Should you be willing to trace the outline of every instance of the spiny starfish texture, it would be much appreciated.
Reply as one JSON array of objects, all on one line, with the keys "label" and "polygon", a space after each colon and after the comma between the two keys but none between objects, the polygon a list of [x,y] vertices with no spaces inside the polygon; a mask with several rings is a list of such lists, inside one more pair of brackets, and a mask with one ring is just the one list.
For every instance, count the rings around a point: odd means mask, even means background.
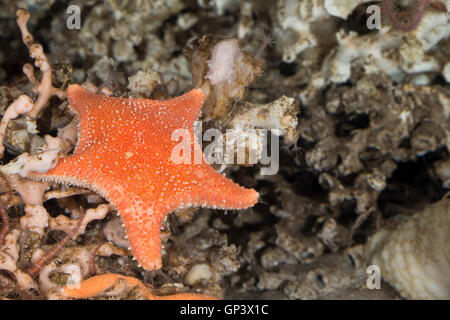
[{"label": "spiny starfish texture", "polygon": [[113,290],[113,287],[117,286],[121,287],[119,281],[125,281],[124,286],[134,287],[138,287],[148,300],[217,300],[217,298],[210,296],[200,294],[182,293],[164,296],[159,296],[153,295],[143,283],[136,278],[125,276],[118,274],[105,274],[101,275],[95,276],[81,282],[77,288],[73,288],[69,286],[63,287],[63,292],[67,297],[80,299],[94,297],[108,290]]},{"label": "spiny starfish texture", "polygon": [[149,270],[161,268],[161,248],[160,231],[163,220],[167,214],[176,209],[199,206],[229,209],[241,209],[253,206],[258,200],[258,192],[239,186],[216,171],[204,161],[178,164],[171,159],[172,149],[181,142],[171,140],[173,130],[182,129],[192,137],[191,154],[202,154],[201,147],[194,139],[194,123],[200,112],[204,97],[203,91],[195,89],[181,96],[166,101],[109,97],[92,93],[78,85],[70,85],[66,92],[71,106],[79,116],[78,142],[73,154],[59,161],[57,165],[47,173],[32,173],[33,176],[49,181],[75,185],[92,189],[104,197],[116,207],[124,223],[133,254],[144,269]]}]

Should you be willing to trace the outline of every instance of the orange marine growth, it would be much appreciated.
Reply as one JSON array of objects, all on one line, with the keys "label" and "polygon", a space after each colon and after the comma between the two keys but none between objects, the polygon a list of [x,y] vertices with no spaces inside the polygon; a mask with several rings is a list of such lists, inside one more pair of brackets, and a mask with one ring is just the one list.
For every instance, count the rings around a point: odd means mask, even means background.
[{"label": "orange marine growth", "polygon": [[[159,296],[153,295],[143,283],[136,278],[110,273],[108,274],[98,275],[83,281],[77,286],[65,286],[63,289],[63,294],[70,298],[82,299],[97,296],[103,293],[107,290],[111,292],[117,291],[115,289],[119,289],[118,291],[122,291],[127,287],[139,287],[142,293],[146,296],[148,300],[217,300],[217,298],[210,296],[200,294],[182,293],[164,296]],[[122,287],[120,281],[124,281],[123,286]]]},{"label": "orange marine growth", "polygon": [[194,123],[200,112],[204,97],[203,91],[195,89],[181,96],[165,101],[142,99],[131,99],[110,97],[92,93],[78,85],[71,85],[66,91],[71,106],[79,116],[78,142],[73,155],[60,160],[56,166],[47,173],[33,173],[33,176],[49,181],[69,184],[89,188],[103,196],[116,207],[124,223],[133,254],[145,270],[161,268],[161,252],[160,229],[165,216],[175,209],[200,206],[215,208],[234,209],[243,209],[253,206],[258,200],[258,192],[239,186],[216,171],[205,161],[174,162],[172,155],[175,146],[179,146],[180,141],[172,138],[173,133],[180,129],[192,136],[191,154],[202,155],[201,147],[194,139]]}]

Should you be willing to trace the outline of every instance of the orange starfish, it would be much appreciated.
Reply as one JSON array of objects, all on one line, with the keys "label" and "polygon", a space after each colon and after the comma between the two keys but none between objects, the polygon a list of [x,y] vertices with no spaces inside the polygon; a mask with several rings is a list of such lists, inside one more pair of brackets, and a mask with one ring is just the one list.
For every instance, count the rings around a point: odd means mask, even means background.
[{"label": "orange starfish", "polygon": [[118,285],[120,280],[124,280],[126,285],[130,287],[139,287],[144,294],[146,295],[148,300],[217,300],[217,298],[210,296],[200,294],[182,293],[164,296],[159,296],[153,295],[143,283],[137,279],[132,277],[109,273],[92,277],[81,282],[79,288],[71,288],[70,286],[66,286],[63,288],[63,292],[67,297],[80,299],[87,298],[99,295],[106,290],[111,289],[115,286]]},{"label": "orange starfish", "polygon": [[[161,268],[161,248],[160,231],[163,219],[174,209],[199,206],[229,209],[243,209],[254,205],[258,200],[258,193],[252,189],[247,189],[236,184],[219,173],[203,160],[201,163],[177,164],[171,160],[172,151],[179,142],[170,139],[175,129],[185,129],[194,138],[194,122],[200,112],[204,97],[203,91],[195,89],[181,96],[166,101],[109,97],[92,93],[78,85],[71,85],[66,91],[71,106],[79,116],[78,142],[73,155],[60,160],[54,168],[46,173],[33,173],[32,175],[48,181],[70,184],[91,189],[103,196],[116,207],[124,223],[133,254],[145,270]],[[194,139],[189,146],[193,154],[202,155],[201,147]]]}]

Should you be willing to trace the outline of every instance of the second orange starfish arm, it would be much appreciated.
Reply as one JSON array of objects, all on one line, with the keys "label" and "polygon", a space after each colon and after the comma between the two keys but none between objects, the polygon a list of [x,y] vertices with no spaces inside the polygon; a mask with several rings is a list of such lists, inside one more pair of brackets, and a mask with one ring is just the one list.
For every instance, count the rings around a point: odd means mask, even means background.
[{"label": "second orange starfish arm", "polygon": [[210,296],[200,294],[182,293],[164,296],[159,296],[153,295],[143,283],[137,279],[132,277],[109,273],[92,277],[83,281],[76,287],[72,285],[63,287],[63,294],[70,298],[83,299],[97,296],[116,285],[120,280],[124,280],[127,286],[134,287],[139,287],[146,296],[148,300],[217,300],[217,298]]}]

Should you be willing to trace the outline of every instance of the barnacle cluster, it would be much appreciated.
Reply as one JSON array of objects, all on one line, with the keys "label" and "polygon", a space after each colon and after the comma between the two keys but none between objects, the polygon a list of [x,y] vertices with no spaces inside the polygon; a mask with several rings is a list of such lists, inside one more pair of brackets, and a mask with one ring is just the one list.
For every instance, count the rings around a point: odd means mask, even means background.
[{"label": "barnacle cluster", "polygon": [[417,213],[410,219],[402,224],[395,230],[382,230],[375,234],[367,243],[367,254],[370,262],[381,267],[384,278],[396,288],[404,298],[417,299],[450,299],[450,269],[448,268],[450,259],[450,249],[448,245],[450,241],[450,229],[449,199],[444,199],[439,202],[429,206],[422,212]]}]

